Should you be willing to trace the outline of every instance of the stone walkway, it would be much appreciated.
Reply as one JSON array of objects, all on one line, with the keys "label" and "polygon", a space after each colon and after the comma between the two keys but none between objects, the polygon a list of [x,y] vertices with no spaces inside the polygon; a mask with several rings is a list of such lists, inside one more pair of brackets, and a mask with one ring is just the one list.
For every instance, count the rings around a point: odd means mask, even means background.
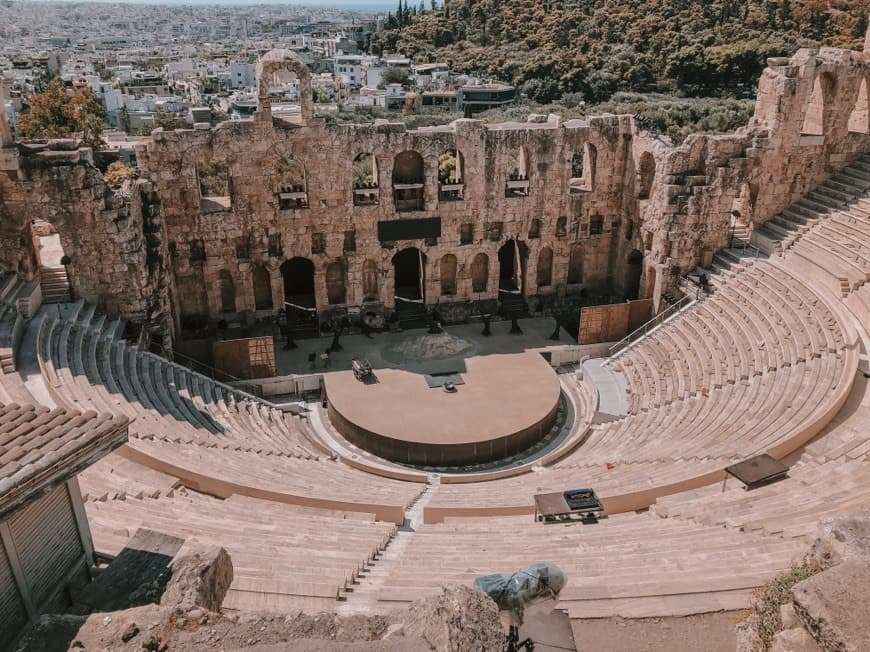
[{"label": "stone walkway", "polygon": [[[347,370],[351,369],[351,360],[356,357],[368,359],[374,368],[398,368],[419,373],[436,373],[453,370],[462,360],[477,355],[513,353],[577,344],[575,340],[562,329],[560,342],[548,339],[555,327],[552,318],[531,318],[519,320],[523,335],[510,335],[510,321],[493,322],[491,327],[492,337],[481,337],[482,324],[478,323],[444,326],[444,336],[429,336],[426,329],[414,329],[397,333],[375,333],[368,337],[361,335],[341,336],[340,341],[343,351],[330,354],[329,367],[325,370],[319,356],[331,345],[332,337],[326,337],[296,340],[297,348],[286,352],[276,340],[276,364],[279,374],[305,374],[310,372],[308,360],[309,353],[316,353],[316,372]],[[424,345],[428,338],[436,338],[431,348]]]},{"label": "stone walkway", "polygon": [[599,397],[598,411],[617,416],[624,416],[628,414],[628,405],[625,381],[621,373],[615,372],[608,366],[604,364],[607,360],[606,358],[597,358],[584,361],[582,365],[585,373],[595,386]]}]

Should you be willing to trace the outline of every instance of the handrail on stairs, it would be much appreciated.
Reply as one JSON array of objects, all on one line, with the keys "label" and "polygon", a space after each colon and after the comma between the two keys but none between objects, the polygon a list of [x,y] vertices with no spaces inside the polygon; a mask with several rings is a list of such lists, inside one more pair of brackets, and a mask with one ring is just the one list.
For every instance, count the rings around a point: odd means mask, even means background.
[{"label": "handrail on stairs", "polygon": [[727,248],[738,250],[744,253],[748,250],[754,253],[754,258],[757,259],[763,252],[756,246],[747,241],[745,241],[738,243],[733,243]]},{"label": "handrail on stairs", "polygon": [[640,327],[629,334],[613,345],[609,347],[608,352],[610,358],[634,341],[645,335],[658,326],[666,321],[689,305],[697,301],[698,295],[685,294],[685,295],[649,320]]}]

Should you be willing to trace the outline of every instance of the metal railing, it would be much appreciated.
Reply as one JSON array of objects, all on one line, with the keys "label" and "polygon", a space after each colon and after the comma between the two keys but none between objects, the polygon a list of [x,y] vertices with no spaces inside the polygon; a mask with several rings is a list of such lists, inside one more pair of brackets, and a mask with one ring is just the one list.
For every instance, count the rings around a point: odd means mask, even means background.
[{"label": "metal railing", "polygon": [[669,319],[674,316],[684,308],[697,301],[697,297],[687,294],[656,315],[640,327],[607,349],[610,357],[611,357],[629,345],[636,340],[639,339]]},{"label": "metal railing", "polygon": [[228,383],[239,383],[234,388],[254,396],[260,397],[262,393],[260,386],[252,383],[248,380],[242,379],[224,371],[218,369],[191,357],[173,350],[171,352],[161,345],[160,347],[161,351],[160,355],[171,362],[182,365],[190,370],[208,377],[217,382]]},{"label": "metal railing", "polygon": [[745,254],[747,250],[754,254],[754,258],[759,258],[759,256],[763,256],[765,254],[755,245],[754,245],[747,241],[747,242],[732,243],[732,245],[728,248],[740,251]]}]

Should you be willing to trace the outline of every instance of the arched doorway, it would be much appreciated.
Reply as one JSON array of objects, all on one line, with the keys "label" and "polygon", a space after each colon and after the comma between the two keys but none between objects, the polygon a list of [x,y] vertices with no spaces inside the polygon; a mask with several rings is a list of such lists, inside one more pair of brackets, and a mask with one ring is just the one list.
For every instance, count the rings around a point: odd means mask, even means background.
[{"label": "arched doorway", "polygon": [[638,250],[633,250],[628,256],[626,277],[625,286],[625,297],[630,300],[639,298],[641,279],[643,268],[643,254]]},{"label": "arched doorway", "polygon": [[415,247],[409,247],[396,254],[392,260],[394,268],[395,290],[395,296],[397,300],[414,301],[421,301],[425,300],[424,291],[424,279],[425,257],[420,250]]},{"label": "arched doorway", "polygon": [[510,239],[498,250],[499,270],[499,289],[508,292],[524,292],[524,271],[527,249],[525,244],[514,239]]},{"label": "arched doorway", "polygon": [[313,262],[307,258],[295,257],[281,264],[280,270],[284,284],[285,302],[297,307],[305,309],[312,309],[316,307],[314,278],[315,267]]}]

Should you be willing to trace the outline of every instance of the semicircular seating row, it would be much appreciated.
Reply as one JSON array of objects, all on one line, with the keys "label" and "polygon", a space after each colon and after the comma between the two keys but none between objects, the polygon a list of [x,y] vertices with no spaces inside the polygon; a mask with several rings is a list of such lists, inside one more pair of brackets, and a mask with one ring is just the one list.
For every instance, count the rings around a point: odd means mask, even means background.
[{"label": "semicircular seating row", "polygon": [[645,508],[661,496],[707,485],[723,478],[725,466],[765,451],[779,459],[803,445],[832,419],[846,398],[854,381],[858,362],[857,334],[848,314],[802,282],[794,272],[770,261],[759,261],[731,279],[711,297],[671,320],[619,359],[633,393],[645,407],[623,419],[594,426],[583,445],[560,461],[533,474],[478,484],[451,484],[446,481],[425,507],[425,521],[432,524],[452,515],[503,515],[532,513],[534,494],[579,486],[594,486],[610,513]]},{"label": "semicircular seating row", "polygon": [[[814,532],[818,518],[870,506],[870,380],[858,371],[844,407],[818,436],[804,448],[788,458],[790,468],[788,480],[746,492],[734,486],[723,492],[720,488],[707,487],[657,499],[655,511],[662,518],[691,520],[700,523],[783,537],[807,537]],[[840,210],[820,214],[791,233],[780,227],[780,247],[770,247],[784,267],[800,271],[819,292],[842,298],[856,326],[863,330],[865,354],[870,330],[870,286],[865,284],[870,268],[870,199],[861,197]],[[866,175],[870,180],[870,163],[863,163]]]},{"label": "semicircular seating row", "polygon": [[[763,260],[726,281],[710,300],[663,326],[657,333],[674,330],[674,324],[690,319],[683,333],[636,344],[631,353],[645,363],[666,351],[683,359],[664,377],[645,369],[632,388],[639,398],[634,415],[592,428],[585,444],[554,464],[521,476],[470,484],[453,484],[444,476],[424,509],[425,521],[402,551],[387,549],[381,557],[392,565],[376,595],[383,605],[408,601],[449,581],[467,581],[482,573],[512,570],[540,559],[563,564],[571,579],[561,602],[573,618],[620,615],[638,617],[745,607],[750,589],[786,567],[806,544],[773,528],[753,527],[752,508],[768,516],[796,505],[787,532],[805,532],[816,502],[794,500],[815,475],[849,459],[828,493],[841,509],[849,505],[848,482],[866,473],[862,451],[870,451],[870,433],[847,420],[831,421],[845,401],[854,401],[864,386],[855,382],[859,348],[851,317],[787,259],[780,264]],[[253,447],[245,437],[249,425],[232,426],[215,397],[203,406],[216,422],[216,432],[201,424],[189,438],[172,436],[178,417],[159,411],[159,388],[148,389],[147,373],[163,371],[151,355],[128,349],[102,328],[44,324],[40,345],[46,375],[56,394],[81,400],[120,401],[133,417],[147,413],[142,433],[132,424],[131,459],[161,462],[127,495],[120,485],[103,494],[104,482],[86,492],[95,534],[117,549],[138,524],[183,534],[200,527],[208,538],[238,550],[250,574],[233,591],[230,604],[276,609],[308,600],[335,602],[300,576],[281,575],[285,569],[305,569],[321,544],[315,532],[292,545],[298,556],[267,562],[269,549],[279,556],[283,532],[249,526],[244,513],[265,509],[267,523],[283,522],[293,529],[301,521],[290,512],[308,508],[259,500],[238,513],[234,505],[260,497],[314,496],[321,487],[325,495],[368,499],[397,491],[405,508],[419,493],[419,486],[342,470],[323,473],[341,465],[327,459],[305,459],[268,434]],[[792,454],[828,423],[822,447],[796,461],[792,479],[765,489],[765,500],[746,504],[732,487],[719,501],[732,518],[726,523],[704,521],[709,509],[693,501],[718,500],[706,487],[721,477],[723,466],[765,450],[780,458]],[[530,516],[535,492],[591,485],[620,511],[657,504],[653,513],[614,515],[594,527],[538,524]],[[206,490],[228,498],[219,500],[177,488],[180,469],[190,487],[206,475],[214,481]],[[374,533],[348,533],[343,545],[369,541],[359,549],[377,549]],[[263,493],[253,498],[235,495],[235,478]],[[265,573],[274,573],[283,584],[266,584],[261,591],[248,589]],[[339,587],[353,565],[345,558],[333,579]],[[294,476],[304,465],[316,465],[322,476]],[[248,531],[261,534],[262,546],[244,536]],[[345,479],[369,478],[351,490]],[[188,525],[190,513],[208,515]],[[339,512],[317,511],[338,520]],[[761,494],[742,492],[748,501]]]},{"label": "semicircular seating row", "polygon": [[400,523],[404,508],[420,493],[420,486],[358,472],[324,456],[325,448],[304,418],[286,413],[265,402],[147,352],[132,347],[118,337],[119,323],[105,324],[104,318],[94,318],[92,307],[83,307],[74,318],[62,320],[44,317],[40,328],[39,357],[46,383],[56,402],[70,406],[124,414],[131,418],[130,441],[119,453],[152,468],[178,477],[185,485],[219,495],[238,493],[267,496],[279,501],[391,515],[388,519]]},{"label": "semicircular seating row", "polygon": [[631,347],[612,361],[610,367],[625,374],[630,396],[630,412],[635,414],[707,391],[794,366],[827,355],[843,355],[848,345],[843,329],[826,302],[797,278],[763,261],[758,261],[717,287],[715,294],[669,321],[667,328],[656,329],[638,345]]},{"label": "semicircular seating row", "polygon": [[235,576],[227,603],[230,608],[282,611],[291,608],[324,608],[333,604],[352,584],[366,564],[386,546],[404,517],[404,509],[422,492],[423,485],[374,476],[346,466],[330,456],[304,418],[284,412],[263,401],[132,346],[119,337],[123,324],[95,317],[93,307],[78,303],[67,319],[43,317],[39,326],[38,353],[42,373],[51,396],[60,406],[125,415],[131,419],[129,443],[82,473],[79,478],[97,551],[117,553],[139,526],[182,537],[193,536],[225,546],[234,560]]},{"label": "semicircular seating row", "polygon": [[[437,523],[423,525],[378,587],[377,599],[386,606],[407,602],[422,594],[433,593],[443,581],[469,581],[477,575],[506,570],[537,559],[560,563],[570,579],[559,600],[581,641],[581,619],[619,615],[625,617],[669,616],[748,607],[750,591],[804,555],[821,518],[869,507],[870,492],[870,381],[858,368],[857,350],[866,349],[870,327],[870,285],[853,288],[844,305],[827,293],[831,280],[803,275],[805,264],[796,252],[783,261],[759,263],[753,271],[737,273],[738,284],[729,279],[715,298],[659,329],[666,337],[638,344],[638,360],[661,354],[661,346],[674,346],[674,330],[692,329],[693,338],[676,340],[706,353],[695,357],[694,370],[708,391],[656,405],[654,400],[636,414],[595,428],[588,441],[575,454],[534,475],[473,485],[441,485],[427,505]],[[707,462],[719,466],[769,447],[791,467],[786,479],[747,492],[738,482],[710,484],[657,497],[648,512],[611,516],[594,525],[534,523],[531,516],[497,516],[472,520],[470,506],[487,503],[495,515],[514,504],[503,497],[589,485],[619,492],[647,483],[653,487],[680,475],[678,469],[703,470]],[[736,339],[738,322],[764,318],[775,331],[777,357],[768,358],[770,339]],[[720,365],[725,341],[744,366]],[[438,557],[438,577],[422,572],[424,560]],[[655,378],[670,389],[681,386],[672,374]],[[750,292],[767,295],[751,306],[740,295]],[[772,316],[790,314],[807,316],[793,323]],[[691,363],[684,359],[678,364],[687,378]],[[742,316],[763,306],[768,315]],[[781,327],[796,324],[794,339]],[[861,242],[870,242],[870,232],[861,232]],[[758,288],[778,289],[779,298]],[[827,424],[807,443],[805,438]]]}]

